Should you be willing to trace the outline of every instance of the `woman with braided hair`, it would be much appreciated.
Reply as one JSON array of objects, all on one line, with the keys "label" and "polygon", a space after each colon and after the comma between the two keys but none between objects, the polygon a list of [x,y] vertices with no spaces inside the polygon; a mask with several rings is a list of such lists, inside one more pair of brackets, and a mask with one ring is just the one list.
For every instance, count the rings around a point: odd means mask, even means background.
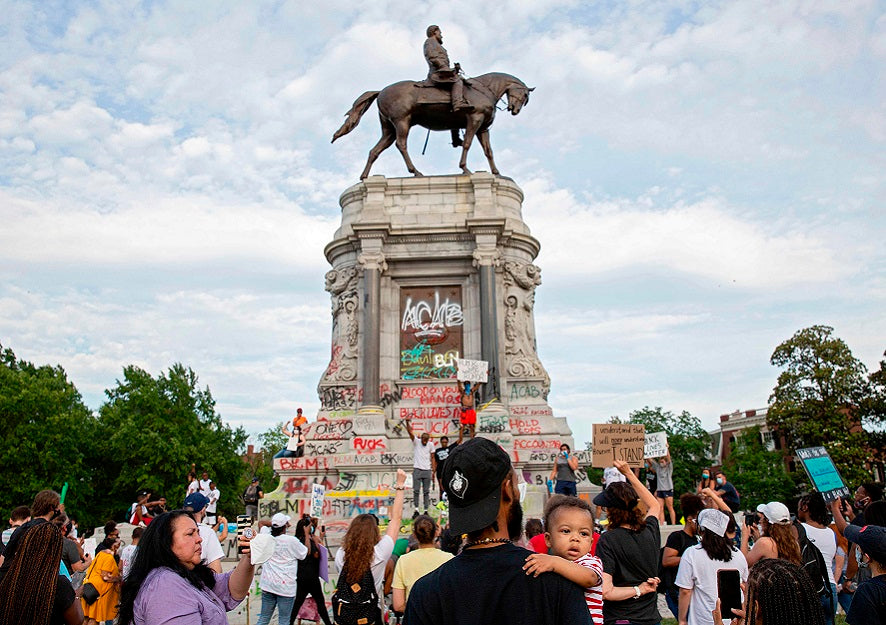
[{"label": "woman with braided hair", "polygon": [[[808,575],[801,567],[781,558],[767,558],[760,561],[751,568],[748,579],[745,606],[743,611],[735,610],[737,617],[732,620],[732,625],[824,625],[824,617],[819,599]],[[724,625],[720,615],[720,604],[719,599],[713,612],[714,625]]]},{"label": "woman with braided hair", "polygon": [[63,547],[63,538],[60,531],[52,523],[42,523],[31,528],[24,536],[12,560],[10,567],[0,582],[0,625],[18,625],[25,623],[32,625],[80,625],[84,617],[80,606],[70,582],[59,571]]}]

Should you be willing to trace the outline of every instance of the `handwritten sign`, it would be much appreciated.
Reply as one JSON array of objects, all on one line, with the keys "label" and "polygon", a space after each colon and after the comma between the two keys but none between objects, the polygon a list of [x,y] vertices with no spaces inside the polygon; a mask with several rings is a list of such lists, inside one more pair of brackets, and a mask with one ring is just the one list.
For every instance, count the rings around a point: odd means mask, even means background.
[{"label": "handwritten sign", "polygon": [[666,431],[650,433],[645,434],[644,454],[645,458],[656,458],[666,456],[669,450]]},{"label": "handwritten sign", "polygon": [[592,466],[596,468],[605,468],[613,465],[614,460],[626,461],[631,467],[642,467],[644,462],[645,440],[645,429],[644,425],[619,424],[593,424]]},{"label": "handwritten sign", "polygon": [[322,513],[325,494],[325,488],[322,484],[312,483],[311,500],[311,516],[316,517],[320,517]]},{"label": "handwritten sign", "polygon": [[796,449],[796,455],[801,461],[808,475],[816,488],[822,495],[825,501],[829,503],[841,497],[850,497],[850,491],[845,485],[839,473],[824,447],[818,447]]},{"label": "handwritten sign", "polygon": [[487,361],[482,361],[462,359],[457,359],[457,379],[461,381],[468,381],[484,383],[488,381],[488,370],[489,366]]}]

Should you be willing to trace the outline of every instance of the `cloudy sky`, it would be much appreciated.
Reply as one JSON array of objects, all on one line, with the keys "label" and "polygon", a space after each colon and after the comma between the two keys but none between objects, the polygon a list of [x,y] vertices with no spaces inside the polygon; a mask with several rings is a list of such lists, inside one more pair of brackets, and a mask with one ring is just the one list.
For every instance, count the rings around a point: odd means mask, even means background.
[{"label": "cloudy sky", "polygon": [[[648,405],[692,412],[712,429],[721,413],[765,406],[778,372],[767,362],[775,346],[806,325],[828,324],[871,369],[886,349],[886,79],[886,9],[882,2],[721,2],[513,0],[509,2],[377,2],[66,2],[1,0],[0,71],[0,343],[28,361],[62,365],[93,409],[129,363],[158,374],[177,361],[192,367],[211,389],[223,418],[256,433],[292,414],[296,406],[317,411],[316,385],[328,361],[331,324],[322,250],[338,225],[340,192],[355,182],[379,130],[372,110],[355,132],[332,145],[329,138],[358,94],[427,73],[421,49],[427,24],[440,23],[450,56],[472,74],[505,70],[537,88],[519,117],[499,116],[491,134],[498,166],[525,191],[524,217],[542,246],[536,308],[539,352],[554,381],[550,401],[557,415],[568,417],[578,443],[590,440],[591,424]],[[423,131],[413,133],[412,156],[426,174],[454,173],[458,155],[442,133],[433,134],[422,157]],[[407,171],[393,149],[380,158],[372,173],[401,177]],[[487,169],[479,148],[468,159],[473,169]]]}]

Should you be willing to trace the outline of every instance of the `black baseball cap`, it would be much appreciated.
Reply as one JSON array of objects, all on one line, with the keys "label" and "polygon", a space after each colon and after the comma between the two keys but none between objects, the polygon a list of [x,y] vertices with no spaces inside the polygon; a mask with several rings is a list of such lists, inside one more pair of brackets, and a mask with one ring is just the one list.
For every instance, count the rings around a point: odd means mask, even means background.
[{"label": "black baseball cap", "polygon": [[844,529],[843,534],[845,538],[859,546],[861,550],[879,563],[886,564],[886,528],[879,526],[870,525],[860,528],[853,525],[849,525]]},{"label": "black baseball cap", "polygon": [[636,498],[633,501],[631,506],[619,497],[615,495],[611,485],[594,497],[593,502],[594,505],[606,508],[612,508],[626,510],[632,509],[636,503]]},{"label": "black baseball cap", "polygon": [[444,464],[441,481],[449,499],[450,511],[450,530],[457,534],[465,534],[485,528],[492,524],[497,517],[501,498],[501,484],[510,475],[512,468],[509,456],[499,445],[485,438],[477,437],[455,447]]}]

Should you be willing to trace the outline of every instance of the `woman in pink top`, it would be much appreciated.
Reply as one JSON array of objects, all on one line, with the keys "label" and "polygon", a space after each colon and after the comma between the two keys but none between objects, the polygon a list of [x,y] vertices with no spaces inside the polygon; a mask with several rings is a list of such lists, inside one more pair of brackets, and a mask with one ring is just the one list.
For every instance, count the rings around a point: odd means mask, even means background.
[{"label": "woman in pink top", "polygon": [[163,625],[169,623],[180,625],[227,625],[226,612],[235,608],[246,596],[253,579],[254,571],[249,555],[249,539],[241,539],[240,546],[246,549],[235,570],[225,574],[214,573],[201,559],[201,540],[197,524],[189,512],[178,510],[157,516],[143,534],[136,557],[122,589],[118,624],[123,625]]}]

